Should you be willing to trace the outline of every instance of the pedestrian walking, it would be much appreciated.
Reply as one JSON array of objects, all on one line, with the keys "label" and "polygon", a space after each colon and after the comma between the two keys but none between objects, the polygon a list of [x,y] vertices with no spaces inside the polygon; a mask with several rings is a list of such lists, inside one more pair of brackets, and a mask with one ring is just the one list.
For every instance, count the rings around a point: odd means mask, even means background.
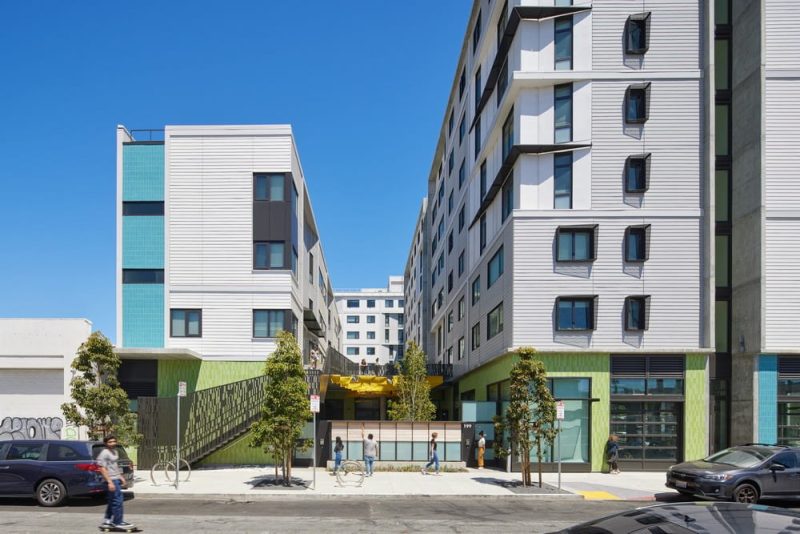
[{"label": "pedestrian walking", "polygon": [[335,437],[334,452],[334,457],[335,463],[333,473],[335,476],[341,466],[342,458],[342,451],[344,450],[344,446],[340,436]]},{"label": "pedestrian walking", "polygon": [[359,374],[362,375],[366,375],[368,366],[365,358],[362,358],[362,359],[359,365]]},{"label": "pedestrian walking", "polygon": [[378,455],[378,443],[373,438],[373,434],[369,433],[364,439],[364,428],[362,424],[361,432],[363,443],[363,454],[364,456],[366,476],[371,477],[373,474],[373,464]]},{"label": "pedestrian walking", "polygon": [[439,475],[440,468],[437,449],[437,441],[438,433],[434,431],[431,435],[431,439],[429,443],[429,456],[430,460],[421,471],[423,475],[428,474],[427,470],[431,465],[435,465],[435,474]]},{"label": "pedestrian walking", "polygon": [[115,450],[118,442],[115,436],[108,436],[103,440],[106,447],[100,453],[97,458],[100,472],[107,485],[107,506],[101,528],[118,528],[128,530],[135,529],[134,525],[123,520],[123,495],[121,489],[127,485],[118,464],[119,454]]},{"label": "pedestrian walking", "polygon": [[619,474],[620,472],[618,465],[619,451],[618,436],[614,434],[610,435],[606,445],[606,455],[609,466],[609,474]]},{"label": "pedestrian walking", "polygon": [[478,449],[478,469],[484,469],[484,459],[486,443],[484,431],[480,431],[479,434],[478,445],[477,443]]}]

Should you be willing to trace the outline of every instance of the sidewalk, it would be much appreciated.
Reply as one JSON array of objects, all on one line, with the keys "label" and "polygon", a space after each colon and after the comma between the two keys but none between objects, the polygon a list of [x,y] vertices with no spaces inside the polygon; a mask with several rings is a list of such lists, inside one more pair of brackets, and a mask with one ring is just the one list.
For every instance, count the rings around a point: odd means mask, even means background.
[{"label": "sidewalk", "polygon": [[[562,475],[562,488],[566,493],[521,493],[501,484],[520,480],[520,473],[506,473],[501,471],[472,469],[464,473],[444,473],[439,476],[421,474],[417,472],[376,472],[373,477],[365,478],[363,485],[339,487],[336,478],[320,468],[316,471],[316,489],[311,489],[312,468],[296,468],[292,470],[293,477],[303,479],[309,487],[284,489],[256,487],[260,479],[275,474],[272,468],[252,468],[201,469],[193,471],[189,482],[182,482],[178,490],[167,484],[153,485],[147,471],[138,472],[133,492],[137,498],[225,498],[237,500],[254,500],[276,496],[294,496],[304,498],[311,496],[333,497],[346,495],[371,496],[415,496],[436,495],[440,496],[511,497],[546,499],[654,500],[656,494],[671,492],[663,486],[664,473],[624,473],[620,475],[610,475],[599,473],[571,473]],[[556,487],[557,474],[547,473],[542,476],[545,483]]]}]

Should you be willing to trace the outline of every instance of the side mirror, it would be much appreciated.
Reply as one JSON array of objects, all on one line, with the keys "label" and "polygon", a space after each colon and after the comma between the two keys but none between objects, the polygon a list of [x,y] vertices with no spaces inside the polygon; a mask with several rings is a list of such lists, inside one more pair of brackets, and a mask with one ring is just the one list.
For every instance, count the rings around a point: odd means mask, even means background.
[{"label": "side mirror", "polygon": [[770,470],[774,472],[781,471],[785,471],[786,467],[784,465],[777,463],[772,463],[769,467]]}]

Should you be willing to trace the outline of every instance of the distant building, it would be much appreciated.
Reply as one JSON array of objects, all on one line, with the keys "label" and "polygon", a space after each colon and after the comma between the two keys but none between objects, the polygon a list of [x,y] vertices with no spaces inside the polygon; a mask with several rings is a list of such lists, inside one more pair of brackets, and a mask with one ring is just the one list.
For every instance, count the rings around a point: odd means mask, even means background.
[{"label": "distant building", "polygon": [[350,290],[338,290],[334,293],[337,309],[342,327],[342,351],[351,361],[360,362],[363,358],[370,364],[378,362],[382,365],[402,358],[405,344],[405,322],[403,280],[403,276],[390,276],[387,288],[370,288]]}]

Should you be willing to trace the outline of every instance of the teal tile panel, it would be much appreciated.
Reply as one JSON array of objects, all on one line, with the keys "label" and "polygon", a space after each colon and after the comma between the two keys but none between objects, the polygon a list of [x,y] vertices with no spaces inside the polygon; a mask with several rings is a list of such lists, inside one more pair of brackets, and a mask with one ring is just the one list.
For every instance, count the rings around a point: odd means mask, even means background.
[{"label": "teal tile panel", "polygon": [[122,327],[123,347],[134,348],[162,348],[164,344],[164,284],[123,284],[122,295],[122,314],[123,320]]},{"label": "teal tile panel", "polygon": [[772,444],[777,443],[777,396],[778,374],[778,360],[777,355],[760,354],[758,358],[758,431],[758,442]]},{"label": "teal tile panel", "polygon": [[132,145],[123,145],[123,201],[164,201],[164,144],[146,144],[140,145],[134,144]]},{"label": "teal tile panel", "polygon": [[123,216],[123,240],[122,263],[123,268],[164,268],[164,216]]}]

